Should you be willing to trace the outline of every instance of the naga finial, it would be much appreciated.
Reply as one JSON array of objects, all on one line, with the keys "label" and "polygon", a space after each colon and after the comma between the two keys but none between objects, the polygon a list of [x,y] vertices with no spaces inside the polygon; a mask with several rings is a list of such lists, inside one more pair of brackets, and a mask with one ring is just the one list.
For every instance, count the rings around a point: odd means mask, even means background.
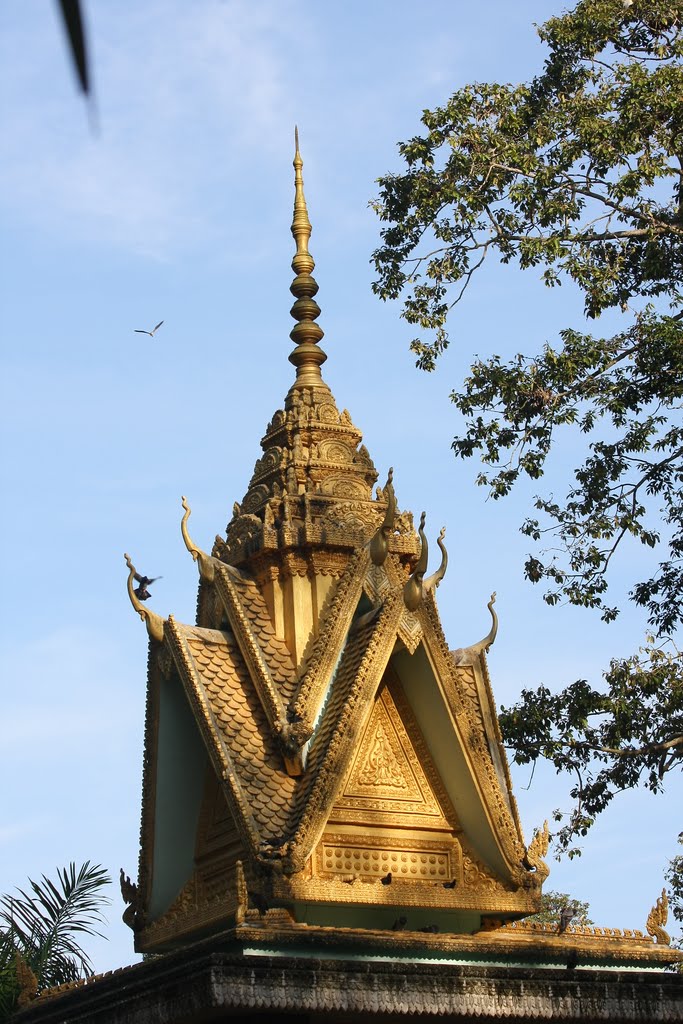
[{"label": "naga finial", "polygon": [[421,548],[418,560],[412,573],[404,587],[404,602],[408,610],[413,612],[418,608],[423,596],[423,580],[428,562],[428,544],[424,529],[426,514],[423,510],[421,514],[420,524],[418,530],[421,542]]},{"label": "naga finial", "polygon": [[663,887],[661,896],[657,898],[655,905],[651,910],[648,916],[646,924],[646,929],[649,935],[653,937],[658,945],[665,945],[669,946],[671,942],[671,937],[665,930],[663,926],[667,923],[668,915],[668,900],[666,890]]},{"label": "naga finial", "polygon": [[164,621],[161,617],[144,606],[137,596],[133,587],[133,581],[139,575],[128,554],[123,554],[129,571],[127,583],[129,598],[133,607],[145,623],[150,638],[158,642],[162,642],[164,633]]},{"label": "naga finial", "polygon": [[120,870],[120,887],[122,898],[127,907],[122,914],[122,919],[127,926],[136,931],[136,918],[139,911],[139,893],[137,884],[133,883],[128,875],[126,875],[122,867]]},{"label": "naga finial", "polygon": [[535,878],[538,885],[542,885],[543,881],[548,877],[550,870],[544,859],[548,852],[550,841],[550,833],[547,819],[541,828],[536,830],[522,860],[522,864],[527,870],[535,873]]},{"label": "naga finial", "polygon": [[444,577],[448,563],[448,555],[443,540],[446,530],[443,526],[437,539],[437,543],[441,551],[441,563],[438,570],[427,578],[423,583],[423,594],[432,589],[437,588]]},{"label": "naga finial", "polygon": [[312,230],[306,205],[302,172],[303,162],[299,149],[298,128],[295,128],[295,155],[293,163],[295,171],[295,195],[293,220],[291,229],[296,245],[296,251],[291,266],[296,276],[289,289],[296,299],[290,311],[292,316],[297,322],[289,336],[296,344],[296,348],[288,356],[298,371],[294,387],[319,386],[322,380],[320,367],[327,357],[318,344],[325,333],[315,321],[320,314],[320,309],[313,297],[318,292],[318,285],[312,275],[315,263],[308,249],[308,243]]},{"label": "naga finial", "polygon": [[496,600],[496,592],[493,592],[487,606],[491,615],[492,623],[489,633],[483,639],[476,643],[469,646],[467,650],[473,653],[486,653],[496,639],[498,628],[498,617],[493,606]]},{"label": "naga finial", "polygon": [[189,505],[185,496],[182,496],[181,502],[184,510],[184,514],[181,523],[181,531],[184,542],[194,561],[198,562],[199,571],[202,579],[209,583],[213,581],[215,572],[214,562],[207,554],[196,546],[191,539],[187,527],[187,522],[191,514],[191,510]]},{"label": "naga finial", "polygon": [[379,567],[383,564],[388,554],[389,538],[394,531],[397,506],[393,484],[393,467],[390,467],[385,487],[383,492],[387,502],[387,506],[383,522],[377,530],[370,542],[370,554],[372,562]]}]

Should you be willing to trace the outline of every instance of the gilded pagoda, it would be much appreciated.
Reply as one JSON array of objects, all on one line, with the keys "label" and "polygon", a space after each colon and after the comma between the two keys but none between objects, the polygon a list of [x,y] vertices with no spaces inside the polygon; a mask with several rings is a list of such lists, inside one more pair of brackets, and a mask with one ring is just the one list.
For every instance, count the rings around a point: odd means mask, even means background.
[{"label": "gilded pagoda", "polygon": [[[219,932],[290,949],[346,942],[358,948],[403,951],[418,948],[465,956],[542,945],[545,956],[566,956],[567,936],[515,928],[513,923],[538,911],[547,869],[548,823],[525,845],[497,720],[485,655],[498,627],[491,599],[492,629],[479,643],[450,650],[434,597],[448,565],[443,529],[437,540],[441,564],[430,575],[424,513],[416,531],[411,513],[398,511],[391,468],[383,485],[347,409],[340,410],[320,371],[325,359],[309,242],[311,231],[296,138],[292,330],[295,380],[266,428],[250,485],[209,555],[196,546],[189,529],[190,506],[183,498],[182,536],[200,574],[196,625],[159,618],[135,596],[135,569],[129,558],[128,594],[151,634],[140,860],[137,887],[123,879],[137,950],[157,953]],[[595,963],[615,955],[628,961],[671,959],[671,950],[633,934],[595,948],[594,936],[573,934],[572,943],[589,947]]]},{"label": "gilded pagoda", "polygon": [[683,977],[661,972],[682,957],[668,942],[664,892],[648,917],[647,932],[534,925],[523,920],[539,910],[549,840],[547,823],[525,844],[496,716],[486,656],[498,629],[492,596],[489,634],[469,647],[449,648],[434,596],[448,566],[443,529],[437,539],[439,565],[429,573],[426,521],[398,508],[391,469],[378,487],[378,472],[348,411],[339,408],[321,373],[324,354],[299,146],[296,141],[292,328],[294,381],[266,428],[250,484],[209,554],[191,536],[189,503],[183,497],[182,538],[200,573],[196,625],[160,617],[146,604],[146,583],[127,554],[129,597],[149,633],[149,649],[140,856],[136,883],[121,870],[121,888],[137,951],[160,955],[87,984],[41,995],[20,1017],[27,1024],[71,1021],[106,1024],[235,1020],[253,1016],[334,1024],[377,1017],[390,1022],[438,1014],[452,1020],[675,1021],[683,1019]]},{"label": "gilded pagoda", "polygon": [[546,832],[525,847],[497,723],[485,657],[496,627],[479,644],[449,651],[434,596],[448,561],[441,531],[439,569],[427,576],[428,546],[423,517],[416,532],[411,514],[398,510],[390,469],[384,486],[349,412],[339,409],[320,371],[325,359],[309,242],[311,230],[303,189],[302,160],[296,143],[292,329],[295,381],[267,426],[252,478],[226,529],[208,556],[194,543],[189,530],[190,507],[183,498],[182,534],[201,575],[196,626],[159,618],[135,597],[135,569],[129,559],[129,593],[151,636],[140,871],[129,915],[140,951],[155,951],[228,927],[283,931],[340,928],[369,932],[400,946],[412,934],[469,935],[538,911],[545,866]]}]

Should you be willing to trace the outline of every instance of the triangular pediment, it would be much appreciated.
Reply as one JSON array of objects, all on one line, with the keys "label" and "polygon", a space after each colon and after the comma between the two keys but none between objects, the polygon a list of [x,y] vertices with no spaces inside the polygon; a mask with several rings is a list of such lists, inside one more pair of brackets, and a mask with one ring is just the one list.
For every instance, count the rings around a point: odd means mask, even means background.
[{"label": "triangular pediment", "polygon": [[[331,812],[330,821],[379,822],[445,829],[454,828],[454,813],[447,818],[442,807],[446,799],[421,735],[398,684],[390,686],[386,680],[382,684],[342,792]],[[441,789],[441,801],[436,797],[435,788]]]},{"label": "triangular pediment", "polygon": [[235,859],[234,850],[242,850],[241,834],[212,766],[208,766],[201,809],[198,823],[195,847],[195,860],[198,862],[216,857]]}]

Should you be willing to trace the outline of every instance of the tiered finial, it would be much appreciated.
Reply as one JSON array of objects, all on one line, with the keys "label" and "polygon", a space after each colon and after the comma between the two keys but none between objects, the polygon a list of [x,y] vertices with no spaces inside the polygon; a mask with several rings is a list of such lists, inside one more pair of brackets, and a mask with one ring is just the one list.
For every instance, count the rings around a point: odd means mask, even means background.
[{"label": "tiered finial", "polygon": [[302,172],[303,162],[299,151],[298,128],[295,128],[295,155],[293,163],[295,170],[295,195],[293,220],[291,229],[296,245],[296,252],[291,265],[296,277],[289,288],[296,300],[291,310],[291,315],[297,322],[289,335],[297,346],[288,358],[297,368],[296,387],[313,386],[321,382],[320,365],[328,358],[318,345],[324,334],[322,329],[315,321],[320,314],[320,308],[313,298],[318,290],[318,284],[312,276],[315,263],[308,250],[308,243],[312,230],[305,201]]}]

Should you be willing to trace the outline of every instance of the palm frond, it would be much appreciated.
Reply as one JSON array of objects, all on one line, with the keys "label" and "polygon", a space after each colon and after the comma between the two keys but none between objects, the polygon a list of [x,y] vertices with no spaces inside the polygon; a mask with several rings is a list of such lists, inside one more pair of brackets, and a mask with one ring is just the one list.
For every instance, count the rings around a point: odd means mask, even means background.
[{"label": "palm frond", "polygon": [[20,951],[38,978],[40,989],[93,973],[91,962],[78,940],[82,935],[103,936],[96,926],[106,921],[102,908],[111,901],[102,894],[103,887],[111,881],[105,869],[88,861],[77,870],[74,862],[57,871],[57,884],[43,874],[41,881],[29,880],[29,892],[19,888],[16,895],[0,896],[0,928],[11,936],[16,948]]}]

